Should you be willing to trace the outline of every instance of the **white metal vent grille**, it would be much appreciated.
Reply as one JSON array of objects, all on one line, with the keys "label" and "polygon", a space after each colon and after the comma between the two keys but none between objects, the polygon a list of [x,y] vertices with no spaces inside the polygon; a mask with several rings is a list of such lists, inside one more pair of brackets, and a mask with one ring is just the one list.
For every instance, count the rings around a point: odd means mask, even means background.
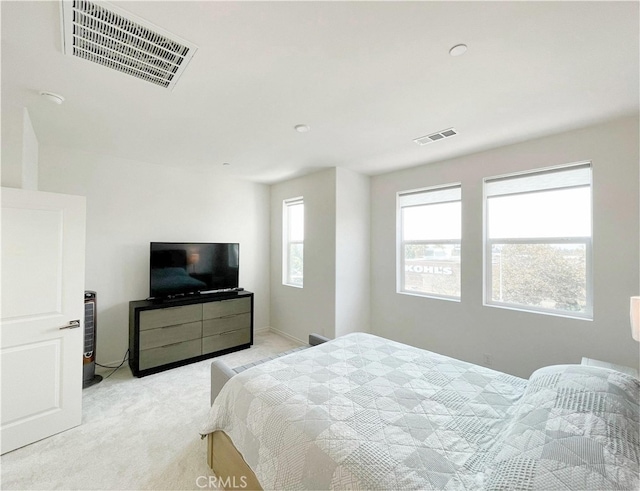
[{"label": "white metal vent grille", "polygon": [[450,129],[443,130],[432,134],[417,138],[412,141],[420,145],[424,145],[447,138],[457,135],[457,131],[453,128],[448,128]]},{"label": "white metal vent grille", "polygon": [[173,88],[197,49],[195,45],[179,38],[119,8],[104,2],[94,2],[83,0],[62,0],[62,16],[64,52],[105,66],[169,89]]}]

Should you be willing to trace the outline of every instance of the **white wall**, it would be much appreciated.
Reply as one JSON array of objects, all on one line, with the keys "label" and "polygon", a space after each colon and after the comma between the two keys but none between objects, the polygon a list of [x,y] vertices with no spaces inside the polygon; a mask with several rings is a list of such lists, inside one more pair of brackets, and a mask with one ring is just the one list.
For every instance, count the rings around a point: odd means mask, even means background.
[{"label": "white wall", "polygon": [[40,190],[87,196],[86,288],[97,291],[98,313],[97,359],[99,363],[110,363],[122,359],[128,346],[128,301],[143,299],[149,295],[149,242],[154,241],[240,242],[240,285],[255,293],[255,329],[269,326],[269,186],[224,177],[217,171],[185,170],[50,146],[41,146],[40,151]]},{"label": "white wall", "polygon": [[28,110],[3,99],[3,103],[1,120],[2,126],[1,151],[2,158],[1,167],[1,176],[2,186],[34,190],[38,190],[38,171],[39,147],[37,138],[33,128]]},{"label": "white wall", "polygon": [[[331,168],[313,174],[272,185],[271,192],[271,292],[272,298],[271,317],[273,329],[306,343],[309,333],[315,332],[331,338],[353,332],[370,330],[370,259],[370,178],[342,168]],[[304,288],[282,285],[282,272],[283,200],[303,196],[305,207],[304,278]]]},{"label": "white wall", "polygon": [[2,169],[1,182],[3,187],[22,188],[22,145],[24,108],[11,104],[8,100],[2,99],[1,124],[1,171]]},{"label": "white wall", "polygon": [[335,299],[336,308],[335,337],[354,332],[369,332],[370,326],[370,178],[343,168],[336,168],[336,276]]},{"label": "white wall", "polygon": [[27,109],[23,107],[23,128],[22,151],[22,189],[38,190],[38,177],[39,147],[36,135]]},{"label": "white wall", "polygon": [[[313,174],[276,184],[271,186],[271,325],[273,329],[306,343],[311,332],[334,337],[335,323],[335,251],[336,229],[336,168],[331,168]],[[304,262],[304,284],[303,288],[282,285],[282,264],[283,200],[300,196],[304,197],[305,217]]]},{"label": "white wall", "polygon": [[[484,353],[493,356],[493,368],[527,378],[533,370],[548,364],[577,363],[585,356],[630,366],[638,366],[639,345],[631,338],[629,320],[629,296],[640,294],[639,233],[639,183],[638,118],[624,118],[609,123],[505,147],[451,160],[372,177],[372,333],[482,365]],[[482,259],[483,218],[482,177],[587,160],[593,163],[593,229],[594,321],[587,321],[483,306],[482,291],[483,278]],[[452,182],[462,182],[463,209],[462,224],[462,302],[456,302],[396,294],[396,192]]]}]

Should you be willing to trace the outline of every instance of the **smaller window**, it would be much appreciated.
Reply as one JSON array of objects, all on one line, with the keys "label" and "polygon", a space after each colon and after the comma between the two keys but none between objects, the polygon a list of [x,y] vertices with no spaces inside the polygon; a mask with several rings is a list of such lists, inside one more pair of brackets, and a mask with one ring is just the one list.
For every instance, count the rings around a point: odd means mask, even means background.
[{"label": "smaller window", "polygon": [[304,229],[304,202],[302,197],[292,199],[284,200],[283,205],[283,284],[291,286],[303,287]]},{"label": "smaller window", "polygon": [[461,239],[461,186],[458,184],[449,186],[398,193],[398,211],[399,229],[398,252],[398,292],[407,293],[460,300],[460,261]]}]

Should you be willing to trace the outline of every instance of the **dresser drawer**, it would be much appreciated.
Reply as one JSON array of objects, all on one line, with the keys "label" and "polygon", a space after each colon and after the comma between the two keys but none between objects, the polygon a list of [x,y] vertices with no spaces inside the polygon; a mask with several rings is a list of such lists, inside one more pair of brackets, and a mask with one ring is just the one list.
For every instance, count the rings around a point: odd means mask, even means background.
[{"label": "dresser drawer", "polygon": [[242,329],[236,331],[226,332],[217,335],[204,337],[202,339],[202,353],[206,354],[241,345],[250,343],[250,328]]},{"label": "dresser drawer", "polygon": [[193,305],[170,307],[159,309],[140,311],[140,330],[152,329],[160,327],[191,323],[202,320],[202,304]]},{"label": "dresser drawer", "polygon": [[244,313],[242,314],[236,314],[218,318],[205,320],[203,323],[202,336],[204,337],[245,328],[251,328],[251,313]]},{"label": "dresser drawer", "polygon": [[145,330],[140,332],[140,350],[159,347],[184,341],[196,339],[200,339],[202,335],[202,322],[198,321],[192,323],[179,325]]},{"label": "dresser drawer", "polygon": [[251,312],[251,298],[243,298],[241,299],[235,299],[204,303],[202,306],[203,310],[203,319],[211,319],[236,314]]},{"label": "dresser drawer", "polygon": [[174,362],[191,358],[201,355],[201,339],[196,339],[188,341],[160,347],[143,350],[139,352],[139,369],[142,370],[159,366]]}]

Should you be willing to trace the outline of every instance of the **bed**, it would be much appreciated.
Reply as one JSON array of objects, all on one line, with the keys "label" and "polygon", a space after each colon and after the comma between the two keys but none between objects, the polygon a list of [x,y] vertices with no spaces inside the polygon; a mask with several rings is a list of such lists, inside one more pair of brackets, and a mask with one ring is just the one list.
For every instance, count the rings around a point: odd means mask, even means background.
[{"label": "bed", "polygon": [[577,489],[638,489],[640,459],[639,380],[627,374],[601,368],[576,365],[551,366],[540,369],[526,380],[365,333],[355,333],[263,363],[232,376],[216,397],[203,433],[209,436],[209,463],[217,474],[245,484],[245,488],[322,490],[327,489]]}]

